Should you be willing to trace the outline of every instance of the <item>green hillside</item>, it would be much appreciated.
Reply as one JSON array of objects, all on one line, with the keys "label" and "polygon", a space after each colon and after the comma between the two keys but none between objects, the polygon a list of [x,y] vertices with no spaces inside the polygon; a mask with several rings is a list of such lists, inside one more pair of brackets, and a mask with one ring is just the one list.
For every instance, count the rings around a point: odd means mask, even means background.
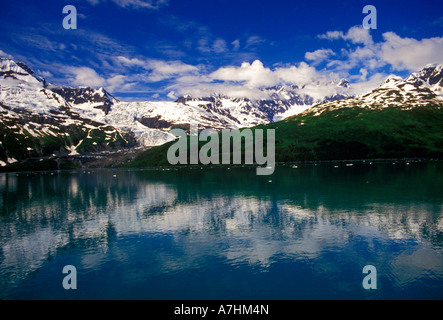
[{"label": "green hillside", "polygon": [[[429,158],[438,158],[443,157],[443,107],[438,105],[429,105],[411,108],[391,107],[372,109],[357,107],[350,107],[324,110],[319,116],[313,111],[294,116],[273,124],[257,126],[253,129],[276,129],[276,162],[288,162],[330,160],[372,159],[381,158],[408,158],[412,157]],[[167,152],[172,143],[153,148],[141,154],[127,166],[132,167],[165,166],[169,164],[167,158]]]}]

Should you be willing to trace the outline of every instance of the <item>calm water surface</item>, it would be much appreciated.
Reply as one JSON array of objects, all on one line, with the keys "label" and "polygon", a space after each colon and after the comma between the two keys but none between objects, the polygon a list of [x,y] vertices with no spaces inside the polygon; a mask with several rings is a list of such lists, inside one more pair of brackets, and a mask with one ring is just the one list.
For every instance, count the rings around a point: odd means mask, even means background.
[{"label": "calm water surface", "polygon": [[[112,170],[0,174],[0,299],[301,299],[443,299],[443,162],[372,163],[365,162],[349,167],[342,164],[301,165],[296,168],[289,166],[278,167],[273,176],[257,177],[253,168],[155,170]],[[78,290],[63,290],[63,269],[66,265],[76,266],[78,273]],[[362,285],[364,265],[374,265],[377,269],[377,290],[365,290]]]}]

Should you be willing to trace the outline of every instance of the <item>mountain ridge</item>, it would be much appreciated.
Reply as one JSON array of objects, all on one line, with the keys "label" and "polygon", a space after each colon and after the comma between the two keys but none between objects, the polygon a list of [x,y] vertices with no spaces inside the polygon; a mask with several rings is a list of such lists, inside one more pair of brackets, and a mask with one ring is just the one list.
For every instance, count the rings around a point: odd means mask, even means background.
[{"label": "mountain ridge", "polygon": [[[276,139],[276,162],[291,162],[349,160],[391,158],[443,158],[443,95],[441,95],[443,67],[439,65],[430,69],[422,70],[405,79],[390,76],[377,88],[365,94],[356,97],[318,104],[298,114],[277,122],[259,125],[251,129],[275,129]],[[168,166],[167,151],[172,142],[163,146],[157,147],[140,154],[127,167]]]},{"label": "mountain ridge", "polygon": [[287,121],[294,117],[316,117],[345,108],[351,109],[356,108],[374,110],[392,107],[406,110],[423,106],[441,106],[443,99],[443,65],[427,66],[404,79],[391,75],[377,88],[363,95],[355,96],[351,95],[349,82],[345,79],[328,83],[330,90],[328,95],[314,97],[304,93],[303,88],[296,85],[276,86],[262,89],[265,96],[258,99],[243,97],[231,97],[221,94],[212,94],[205,98],[193,97],[185,94],[174,102],[128,102],[120,101],[103,88],[80,87],[76,88],[49,83],[43,78],[38,76],[25,64],[1,57],[0,64],[0,167],[31,158],[52,156],[56,157],[88,154],[92,152],[115,151],[138,147],[142,148],[160,146],[176,139],[169,131],[174,128],[188,128],[191,123],[198,124],[200,129],[212,128],[217,130],[249,128]]}]

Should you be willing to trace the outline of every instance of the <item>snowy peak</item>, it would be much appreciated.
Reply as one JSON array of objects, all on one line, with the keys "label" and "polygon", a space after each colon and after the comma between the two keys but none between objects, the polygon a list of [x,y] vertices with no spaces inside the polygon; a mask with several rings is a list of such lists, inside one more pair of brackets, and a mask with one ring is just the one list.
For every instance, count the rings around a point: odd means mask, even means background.
[{"label": "snowy peak", "polygon": [[387,89],[408,91],[412,90],[421,91],[428,89],[433,93],[437,95],[443,96],[443,64],[438,66],[428,66],[417,72],[413,73],[407,78],[405,80],[400,77],[393,75],[389,76],[378,89],[383,88]]},{"label": "snowy peak", "polygon": [[17,63],[10,59],[4,58],[0,58],[0,69],[1,75],[13,74],[30,75],[34,74],[32,70],[25,65],[21,63]]},{"label": "snowy peak", "polygon": [[[38,77],[33,70],[23,63],[14,61],[6,58],[0,58],[0,78],[2,86],[11,88],[13,92],[17,92],[18,88],[21,93],[32,90],[41,90],[49,98],[58,97],[58,100],[66,100],[60,104],[68,103],[75,106],[87,104],[93,108],[100,109],[107,114],[110,110],[113,104],[119,101],[108,93],[104,88],[96,89],[89,87],[85,87],[73,88],[65,86],[59,86],[51,84],[48,85],[45,79]],[[16,84],[14,81],[20,81]]]},{"label": "snowy peak", "polygon": [[320,115],[325,111],[349,107],[353,108],[356,107],[368,109],[380,109],[388,107],[396,107],[402,109],[408,109],[433,105],[443,107],[443,87],[442,74],[443,76],[442,66],[434,66],[425,68],[417,72],[412,74],[405,80],[402,78],[391,74],[379,87],[364,95],[353,98],[344,99],[337,101],[319,104],[306,111],[306,113],[312,113],[316,116]]},{"label": "snowy peak", "polygon": [[411,75],[407,80],[409,81],[416,80],[420,80],[427,84],[432,85],[438,84],[443,85],[443,65],[439,65],[435,66],[428,66],[417,72],[412,74]]},{"label": "snowy peak", "polygon": [[270,87],[261,90],[262,93],[260,98],[246,97],[232,97],[222,94],[214,94],[208,97],[200,98],[194,97],[187,95],[180,97],[176,102],[191,106],[200,107],[210,112],[220,113],[236,121],[239,126],[246,127],[259,124],[278,121],[292,115],[300,113],[314,105],[319,103],[338,100],[348,98],[353,96],[349,82],[345,78],[339,81],[331,82],[326,84],[320,82],[300,87],[295,84]]},{"label": "snowy peak", "polygon": [[[186,127],[192,123],[198,123],[201,128],[226,129],[244,128],[279,121],[291,116],[311,111],[319,115],[325,110],[346,107],[379,108],[394,106],[401,108],[409,108],[427,105],[443,105],[443,66],[429,66],[413,74],[405,80],[396,76],[390,76],[377,88],[370,93],[354,98],[352,87],[346,79],[337,79],[333,81],[319,79],[311,83],[282,85],[251,91],[256,96],[231,96],[227,94],[215,93],[206,97],[194,97],[186,94],[174,102],[120,102],[103,88],[80,87],[75,88],[50,84],[36,76],[33,71],[24,64],[8,59],[0,59],[0,119],[9,129],[15,128],[14,134],[21,135],[25,132],[35,132],[35,138],[46,135],[62,136],[67,139],[64,148],[81,152],[89,142],[97,144],[91,148],[96,149],[101,142],[109,145],[123,137],[129,141],[135,140],[137,145],[147,147],[160,145],[175,138],[170,132],[171,128]],[[75,134],[67,138],[66,133],[71,134],[72,127],[82,128],[82,140],[74,139]],[[91,140],[91,136],[94,131],[106,140]],[[29,121],[35,124],[33,128],[24,127]],[[2,158],[0,143],[0,159],[6,159],[6,152]],[[23,123],[15,127],[14,123]],[[28,148],[36,148],[33,144]]]},{"label": "snowy peak", "polygon": [[25,64],[20,62],[16,62],[10,59],[4,58],[0,58],[0,79],[6,79],[23,81],[31,83],[45,83],[45,80],[35,75],[34,71]]},{"label": "snowy peak", "polygon": [[408,77],[406,81],[415,85],[419,86],[423,86],[429,88],[437,94],[443,97],[443,65],[438,65],[436,66],[428,66],[418,72],[412,74]]},{"label": "snowy peak", "polygon": [[342,79],[342,81],[341,79],[337,85],[337,87],[348,88],[350,88],[350,84],[346,79]]},{"label": "snowy peak", "polygon": [[63,87],[51,85],[50,90],[58,94],[64,98],[67,102],[74,106],[80,107],[84,106],[102,110],[106,115],[110,112],[112,107],[115,102],[119,101],[110,94],[103,88],[96,89],[89,87],[83,87],[75,88],[64,86]]},{"label": "snowy peak", "polygon": [[387,88],[392,88],[396,86],[396,85],[402,81],[403,81],[403,78],[400,77],[395,75],[389,75],[381,85],[380,87]]}]

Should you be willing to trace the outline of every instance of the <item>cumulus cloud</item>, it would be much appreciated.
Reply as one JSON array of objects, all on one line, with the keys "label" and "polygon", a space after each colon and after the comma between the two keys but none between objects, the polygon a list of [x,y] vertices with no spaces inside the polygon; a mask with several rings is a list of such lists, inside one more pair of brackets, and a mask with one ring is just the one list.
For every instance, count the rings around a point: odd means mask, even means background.
[{"label": "cumulus cloud", "polygon": [[109,91],[126,92],[145,92],[149,91],[149,84],[163,81],[186,84],[193,83],[200,83],[205,79],[203,75],[199,73],[200,67],[186,64],[180,61],[168,61],[155,59],[124,57],[126,56],[119,56],[114,58],[111,62],[112,72],[101,75],[91,68],[87,67],[60,66],[60,69],[65,70],[64,75],[68,83],[73,86],[78,86],[103,87]]},{"label": "cumulus cloud", "polygon": [[117,75],[107,79],[107,87],[106,87],[109,91],[113,91],[118,88],[122,87],[125,83],[127,78],[127,76],[121,75]]},{"label": "cumulus cloud", "polygon": [[94,69],[87,67],[69,67],[68,72],[70,75],[70,83],[76,86],[82,86],[101,87],[106,84],[106,80],[98,74]]},{"label": "cumulus cloud", "polygon": [[382,54],[381,58],[388,63],[392,65],[394,70],[405,70],[414,71],[427,65],[428,64],[438,64],[443,63],[443,37],[437,37],[419,40],[408,38],[403,38],[392,32],[383,33],[384,42],[381,47]]},{"label": "cumulus cloud", "polygon": [[353,93],[356,95],[360,95],[369,92],[375,88],[381,85],[388,76],[388,74],[382,72],[373,74],[367,79],[367,70],[364,69],[360,70],[360,75],[351,76],[349,80],[354,81],[352,84]]},{"label": "cumulus cloud", "polygon": [[147,59],[143,60],[136,58],[129,58],[122,56],[117,57],[117,61],[124,65],[128,67],[139,67],[148,72],[147,80],[154,82],[160,81],[187,74],[195,73],[199,70],[198,67],[186,64],[180,61],[168,61],[153,59]]},{"label": "cumulus cloud", "polygon": [[342,39],[346,41],[349,41],[355,44],[362,44],[369,45],[373,43],[372,35],[371,37],[369,30],[365,29],[360,26],[354,26],[349,29],[347,33],[343,33],[342,31],[329,31],[324,34],[318,35],[318,38],[323,39],[331,40],[335,40]]},{"label": "cumulus cloud", "polygon": [[151,59],[147,61],[146,68],[152,71],[150,75],[149,74],[149,79],[154,82],[159,81],[165,80],[178,75],[193,73],[198,71],[197,67],[190,65],[184,63],[179,61],[171,61],[155,60]]},{"label": "cumulus cloud", "polygon": [[233,82],[251,88],[258,88],[269,87],[281,84],[295,84],[299,86],[303,86],[310,83],[320,81],[326,78],[326,76],[317,71],[315,68],[310,66],[306,63],[302,62],[297,65],[278,67],[273,70],[264,66],[260,60],[256,60],[251,64],[247,62],[242,63],[240,67],[223,67],[208,75],[214,80],[220,80],[232,83]]},{"label": "cumulus cloud", "polygon": [[317,64],[321,62],[327,58],[331,56],[335,55],[334,51],[330,49],[320,49],[313,52],[306,52],[305,57],[306,61],[307,60],[313,61],[313,63]]},{"label": "cumulus cloud", "polygon": [[182,95],[187,94],[194,96],[204,97],[213,94],[223,94],[232,97],[247,97],[252,100],[269,99],[269,93],[261,89],[279,85],[291,85],[296,84],[303,93],[308,93],[315,98],[320,98],[332,94],[336,91],[336,84],[331,80],[338,80],[338,75],[333,73],[319,72],[313,67],[304,62],[294,65],[279,66],[272,69],[264,66],[260,60],[256,60],[251,63],[245,62],[238,66],[222,67],[207,75],[197,75],[190,77],[184,77],[180,78],[173,84],[169,88]]},{"label": "cumulus cloud", "polygon": [[291,84],[295,84],[301,87],[307,84],[314,82],[318,82],[323,80],[328,77],[320,72],[318,72],[315,68],[310,66],[306,62],[302,62],[297,65],[299,66],[291,65],[293,66],[280,67],[275,70],[275,73],[280,83]]},{"label": "cumulus cloud", "polygon": [[221,80],[231,82],[240,82],[249,87],[255,88],[253,87],[269,86],[275,84],[276,80],[275,74],[268,68],[265,68],[262,62],[257,60],[251,64],[247,62],[242,63],[240,67],[225,67],[221,68],[214,72],[210,75],[213,79],[217,80]]},{"label": "cumulus cloud", "polygon": [[305,57],[308,60],[315,60],[316,52],[321,60],[328,60],[327,67],[338,71],[346,72],[356,67],[364,68],[367,71],[374,71],[387,66],[393,70],[402,71],[415,71],[429,64],[439,64],[443,63],[443,37],[437,37],[419,40],[408,38],[403,38],[392,32],[387,32],[383,34],[383,41],[378,42],[374,42],[369,30],[357,26],[351,28],[345,33],[341,31],[329,31],[324,34],[319,35],[318,38],[332,41],[341,39],[356,46],[348,46],[341,50],[341,57],[330,59],[330,56],[325,56],[323,52],[318,50],[312,53],[307,53]]},{"label": "cumulus cloud", "polygon": [[370,36],[370,31],[359,26],[354,26],[349,29],[347,33],[343,36],[343,39],[346,40],[350,41],[355,44],[360,44],[369,45],[373,44],[373,40],[371,34]]},{"label": "cumulus cloud", "polygon": [[[87,86],[95,88],[103,87],[110,91],[124,87],[128,90],[133,84],[127,83],[128,77],[124,75],[112,75],[107,78],[98,74],[94,69],[87,67],[66,67],[67,73],[67,78],[70,85],[75,86]],[[46,75],[42,73],[43,76],[48,76],[48,73]]]},{"label": "cumulus cloud", "polygon": [[[267,93],[261,89],[281,85],[297,85],[303,93],[320,98],[334,93],[337,89],[336,84],[343,77],[350,81],[355,94],[362,94],[380,85],[392,71],[416,71],[429,63],[443,63],[443,37],[438,37],[419,40],[401,37],[393,32],[385,32],[381,41],[374,41],[369,30],[357,26],[345,31],[329,31],[317,37],[331,41],[341,40],[345,42],[343,48],[339,49],[322,48],[305,54],[305,62],[290,64],[276,64],[272,66],[266,66],[259,60],[250,60],[244,57],[243,64],[224,66],[214,70],[210,65],[191,65],[179,60],[162,60],[122,53],[109,59],[108,74],[100,75],[93,69],[85,67],[68,69],[71,84],[76,85],[103,86],[109,90],[118,90],[118,92],[145,92],[155,83],[156,90],[171,99],[187,94],[203,97],[216,93],[224,94],[233,97],[247,97],[251,99],[267,99]],[[239,50],[241,42],[237,39],[229,44],[223,39],[210,36],[198,38],[198,50],[213,54]],[[246,48],[263,43],[263,38],[252,36],[242,42],[242,47]]]},{"label": "cumulus cloud", "polygon": [[234,98],[241,98],[246,97],[252,100],[258,100],[265,99],[269,98],[269,94],[264,91],[257,88],[253,88],[240,85],[231,84],[227,83],[215,83],[211,82],[199,83],[193,82],[195,83],[189,83],[185,85],[181,84],[174,84],[169,87],[170,89],[174,89],[174,95],[190,95],[194,97],[207,97],[212,95],[216,95],[220,94]]},{"label": "cumulus cloud", "polygon": [[329,31],[324,34],[318,35],[317,37],[321,39],[333,40],[337,40],[343,38],[344,36],[343,32],[341,31]]}]

